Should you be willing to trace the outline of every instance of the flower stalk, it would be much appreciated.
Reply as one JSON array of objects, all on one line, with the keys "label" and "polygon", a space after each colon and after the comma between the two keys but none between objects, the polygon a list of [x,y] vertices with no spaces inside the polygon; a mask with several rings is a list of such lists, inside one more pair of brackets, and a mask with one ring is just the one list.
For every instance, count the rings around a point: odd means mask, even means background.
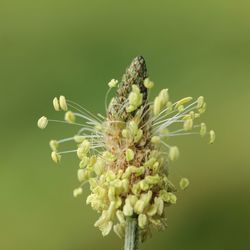
[{"label": "flower stalk", "polygon": [[138,249],[139,235],[139,231],[138,227],[137,218],[129,217],[126,220],[125,236],[124,243],[124,250],[136,250]]}]

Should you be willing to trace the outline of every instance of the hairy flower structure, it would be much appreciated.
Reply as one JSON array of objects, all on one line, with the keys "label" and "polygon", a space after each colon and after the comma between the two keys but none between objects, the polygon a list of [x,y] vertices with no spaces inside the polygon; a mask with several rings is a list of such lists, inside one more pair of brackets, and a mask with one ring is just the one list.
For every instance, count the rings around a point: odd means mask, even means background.
[{"label": "hairy flower structure", "polygon": [[[169,161],[175,161],[179,156],[179,147],[168,144],[169,138],[182,135],[191,135],[210,136],[210,143],[214,143],[215,135],[213,130],[207,132],[205,123],[195,123],[205,111],[206,105],[203,95],[194,100],[189,96],[172,103],[169,98],[168,89],[162,89],[152,102],[148,102],[148,91],[155,85],[148,77],[144,58],[140,56],[134,59],[119,83],[114,78],[108,83],[109,89],[105,99],[107,104],[108,94],[112,89],[117,88],[117,92],[106,108],[106,116],[94,115],[80,105],[62,96],[53,98],[53,106],[56,111],[65,111],[64,121],[52,120],[43,116],[38,121],[38,127],[44,129],[51,121],[66,123],[81,127],[73,137],[57,140],[51,140],[50,145],[52,152],[51,157],[54,162],[59,163],[63,154],[74,152],[80,160],[77,176],[81,185],[73,191],[74,197],[81,195],[83,185],[90,183],[90,193],[85,202],[101,215],[94,225],[99,228],[104,236],[108,235],[112,229],[119,237],[124,238],[125,225],[127,217],[137,218],[140,231],[141,241],[145,240],[153,228],[160,230],[166,229],[166,210],[168,206],[176,203],[177,198],[175,194],[177,190],[169,179]],[[60,145],[69,141],[73,141],[77,144],[75,149],[67,151],[60,151]],[[181,178],[180,187],[184,191],[188,186],[190,181],[186,178]]]}]

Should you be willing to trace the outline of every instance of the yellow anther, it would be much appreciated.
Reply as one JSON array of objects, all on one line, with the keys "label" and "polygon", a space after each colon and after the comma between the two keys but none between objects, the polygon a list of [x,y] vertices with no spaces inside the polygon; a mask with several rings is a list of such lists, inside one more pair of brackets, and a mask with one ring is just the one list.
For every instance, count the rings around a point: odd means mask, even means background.
[{"label": "yellow anther", "polygon": [[169,157],[171,161],[172,161],[176,160],[179,156],[179,150],[177,146],[174,146],[170,147],[169,153]]},{"label": "yellow anther", "polygon": [[45,129],[48,123],[48,121],[47,117],[43,116],[38,120],[37,125],[40,129]]},{"label": "yellow anther", "polygon": [[154,84],[149,78],[146,78],[144,81],[144,86],[148,89],[149,89],[153,88]]},{"label": "yellow anther", "polygon": [[216,136],[214,130],[210,130],[209,135],[210,133],[210,139],[209,143],[211,144],[214,143]]},{"label": "yellow anther", "polygon": [[56,96],[53,100],[53,106],[56,111],[60,111],[60,107],[58,98]]},{"label": "yellow anther", "polygon": [[69,123],[74,123],[76,118],[73,112],[69,111],[68,110],[65,114],[65,121],[67,121]]},{"label": "yellow anther", "polygon": [[181,178],[180,183],[179,184],[181,189],[184,190],[188,187],[190,183],[188,179],[186,178]]},{"label": "yellow anther", "polygon": [[60,107],[63,111],[67,111],[68,107],[67,105],[66,98],[64,96],[60,96],[59,99],[59,103]]},{"label": "yellow anther", "polygon": [[57,152],[53,151],[52,150],[51,156],[52,160],[56,163],[59,163],[61,159],[61,154],[60,156]]}]

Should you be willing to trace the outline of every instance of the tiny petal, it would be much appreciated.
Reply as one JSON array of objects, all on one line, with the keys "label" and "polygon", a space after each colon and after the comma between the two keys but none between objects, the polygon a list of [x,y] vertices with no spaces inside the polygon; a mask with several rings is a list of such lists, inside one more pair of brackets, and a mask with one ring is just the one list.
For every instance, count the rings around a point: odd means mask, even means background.
[{"label": "tiny petal", "polygon": [[181,189],[184,190],[188,187],[190,183],[188,179],[186,178],[181,178],[180,183],[179,184]]},{"label": "tiny petal", "polygon": [[45,129],[48,123],[48,121],[47,117],[43,116],[38,120],[37,125],[40,129]]},{"label": "tiny petal", "polygon": [[67,111],[68,107],[67,106],[66,98],[64,96],[60,96],[59,99],[59,103],[60,107],[63,111]]}]

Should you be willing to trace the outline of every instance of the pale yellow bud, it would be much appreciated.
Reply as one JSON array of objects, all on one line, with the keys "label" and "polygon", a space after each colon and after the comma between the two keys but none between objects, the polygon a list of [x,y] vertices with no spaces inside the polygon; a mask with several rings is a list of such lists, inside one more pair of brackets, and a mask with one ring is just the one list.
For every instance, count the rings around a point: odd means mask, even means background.
[{"label": "pale yellow bud", "polygon": [[61,154],[60,156],[57,152],[53,151],[52,150],[51,156],[52,160],[56,163],[59,163],[61,159]]},{"label": "pale yellow bud", "polygon": [[48,121],[47,117],[43,116],[38,120],[37,125],[40,129],[45,129],[48,123]]},{"label": "pale yellow bud", "polygon": [[60,96],[59,99],[59,103],[60,107],[63,111],[67,111],[68,107],[67,106],[66,98],[64,96]]},{"label": "pale yellow bud", "polygon": [[154,87],[154,83],[148,78],[147,77],[144,81],[144,86],[148,89],[150,89]]},{"label": "pale yellow bud", "polygon": [[83,191],[82,188],[77,188],[73,190],[73,196],[76,197],[82,194]]},{"label": "pale yellow bud", "polygon": [[170,160],[174,161],[175,160],[179,157],[179,150],[177,146],[172,146],[171,148],[170,146],[169,155]]},{"label": "pale yellow bud", "polygon": [[69,111],[68,110],[65,114],[65,121],[67,121],[69,123],[74,123],[76,118],[73,112]]},{"label": "pale yellow bud", "polygon": [[210,136],[210,141],[209,142],[210,144],[214,143],[216,136],[214,130],[212,130],[209,132]]},{"label": "pale yellow bud", "polygon": [[109,87],[111,88],[115,88],[117,86],[118,82],[118,80],[112,79],[108,84]]},{"label": "pale yellow bud", "polygon": [[184,190],[188,187],[190,183],[188,179],[186,178],[181,178],[180,183],[179,184],[181,189]]},{"label": "pale yellow bud", "polygon": [[138,217],[138,223],[139,227],[143,229],[147,225],[148,219],[147,221],[147,216],[144,214],[140,214]]},{"label": "pale yellow bud", "polygon": [[58,98],[56,96],[53,100],[53,106],[56,111],[60,111],[60,107]]},{"label": "pale yellow bud", "polygon": [[203,138],[205,136],[206,132],[206,124],[205,123],[201,123],[200,127],[201,125],[200,130],[200,134]]},{"label": "pale yellow bud", "polygon": [[126,152],[126,160],[129,161],[133,160],[134,158],[134,153],[132,149],[127,149]]}]

